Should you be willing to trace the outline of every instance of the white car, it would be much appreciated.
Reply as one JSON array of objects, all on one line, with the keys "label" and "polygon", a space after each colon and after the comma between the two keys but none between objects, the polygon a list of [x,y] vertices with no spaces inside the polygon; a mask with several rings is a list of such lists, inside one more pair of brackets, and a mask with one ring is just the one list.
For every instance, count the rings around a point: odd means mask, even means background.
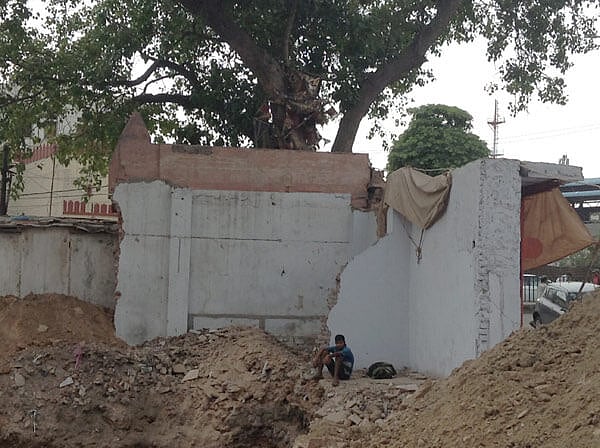
[{"label": "white car", "polygon": [[577,298],[581,288],[581,295],[598,290],[598,286],[591,283],[585,283],[582,288],[582,282],[561,282],[559,283],[550,283],[546,285],[541,295],[537,300],[534,308],[532,326],[537,327],[542,324],[548,324],[563,314],[568,310],[570,302]]}]

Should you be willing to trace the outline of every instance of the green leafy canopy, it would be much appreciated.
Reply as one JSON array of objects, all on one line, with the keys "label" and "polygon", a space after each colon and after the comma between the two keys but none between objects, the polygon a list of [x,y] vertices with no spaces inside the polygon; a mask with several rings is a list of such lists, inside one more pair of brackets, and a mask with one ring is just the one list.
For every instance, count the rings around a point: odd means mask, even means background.
[{"label": "green leafy canopy", "polygon": [[459,108],[445,105],[425,105],[420,107],[409,110],[413,117],[406,131],[394,142],[388,158],[388,164],[387,168],[390,172],[402,167],[407,166],[429,170],[445,170],[461,166],[473,160],[489,156],[489,150],[485,142],[476,135],[470,132],[472,125],[472,116],[467,112]]},{"label": "green leafy canopy", "polygon": [[[441,52],[445,43],[470,41],[478,35],[488,39],[487,57],[499,66],[499,77],[490,89],[504,88],[514,96],[513,112],[521,111],[533,97],[561,103],[565,101],[563,75],[571,64],[570,55],[595,49],[598,1],[561,0],[258,0],[254,1],[228,0],[35,0],[35,8],[26,0],[4,0],[0,5],[0,141],[8,142],[14,151],[27,149],[41,136],[59,142],[61,160],[77,159],[86,165],[89,173],[105,172],[108,158],[129,115],[136,109],[142,113],[154,139],[194,144],[314,149],[319,141],[317,126],[326,122],[331,105],[339,112],[340,123],[332,151],[351,151],[359,124],[366,115],[374,120],[374,132],[381,132],[382,119],[404,114],[406,94],[434,76],[421,68],[429,55]],[[309,89],[295,85],[299,74],[321,82]],[[263,125],[268,138],[258,138],[257,125]],[[270,112],[258,120],[259,110]],[[31,129],[49,130],[44,135]]]}]

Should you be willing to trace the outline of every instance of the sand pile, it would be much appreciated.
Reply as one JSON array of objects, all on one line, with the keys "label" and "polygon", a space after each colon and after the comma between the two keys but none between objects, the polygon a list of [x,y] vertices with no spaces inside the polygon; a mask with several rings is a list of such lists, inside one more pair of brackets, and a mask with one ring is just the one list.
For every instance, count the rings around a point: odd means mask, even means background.
[{"label": "sand pile", "polygon": [[600,447],[600,293],[576,304],[571,311],[551,324],[536,330],[521,330],[476,360],[466,363],[446,379],[426,382],[415,394],[405,401],[405,408],[391,415],[378,425],[372,425],[350,433],[351,447],[380,446],[404,448],[417,447],[488,447],[529,448]]},{"label": "sand pile", "polygon": [[12,296],[0,297],[0,371],[5,370],[5,360],[14,354],[17,350],[32,346],[41,346],[60,341],[68,343],[91,342],[98,342],[117,346],[123,344],[114,334],[113,317],[111,311],[68,296],[54,294],[32,295],[20,299]]}]

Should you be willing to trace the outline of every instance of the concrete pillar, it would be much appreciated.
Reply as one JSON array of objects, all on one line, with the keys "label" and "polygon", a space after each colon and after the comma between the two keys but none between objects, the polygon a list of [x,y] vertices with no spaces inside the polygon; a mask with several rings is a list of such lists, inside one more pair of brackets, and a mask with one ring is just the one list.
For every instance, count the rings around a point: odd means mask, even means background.
[{"label": "concrete pillar", "polygon": [[192,191],[185,189],[174,189],[171,194],[170,241],[167,310],[167,336],[174,336],[185,334],[188,329],[188,323],[190,272],[191,234],[192,212]]}]

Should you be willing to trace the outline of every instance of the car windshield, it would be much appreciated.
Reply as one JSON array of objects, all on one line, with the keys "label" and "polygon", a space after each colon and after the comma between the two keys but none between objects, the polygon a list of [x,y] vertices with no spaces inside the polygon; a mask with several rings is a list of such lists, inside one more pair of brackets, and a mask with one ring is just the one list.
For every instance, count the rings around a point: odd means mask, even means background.
[{"label": "car windshield", "polygon": [[576,299],[578,294],[577,292],[569,292],[567,296],[567,301],[570,301]]}]

